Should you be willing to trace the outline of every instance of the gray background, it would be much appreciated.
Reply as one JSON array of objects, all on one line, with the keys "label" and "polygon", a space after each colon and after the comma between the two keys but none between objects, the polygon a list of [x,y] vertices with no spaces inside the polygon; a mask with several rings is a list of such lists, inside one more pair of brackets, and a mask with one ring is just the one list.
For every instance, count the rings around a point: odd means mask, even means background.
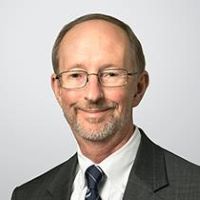
[{"label": "gray background", "polygon": [[199,146],[200,136],[199,132],[200,126],[200,77],[200,54],[200,0],[194,0],[117,0],[80,0],[66,1],[34,0],[30,1],[22,0],[0,0],[0,132],[1,136],[0,143],[0,185],[0,200],[10,199],[11,192],[15,186],[21,184],[42,173],[65,160],[75,151],[76,145],[70,130],[64,119],[62,112],[57,104],[50,86],[50,77],[52,70],[50,55],[54,40],[62,26],[78,16],[91,12],[101,12],[113,15],[125,21],[131,26],[143,45],[147,63],[147,69],[150,74],[150,86],[141,104],[135,111],[135,123],[144,129],[148,136],[157,143],[192,162],[200,165]]}]

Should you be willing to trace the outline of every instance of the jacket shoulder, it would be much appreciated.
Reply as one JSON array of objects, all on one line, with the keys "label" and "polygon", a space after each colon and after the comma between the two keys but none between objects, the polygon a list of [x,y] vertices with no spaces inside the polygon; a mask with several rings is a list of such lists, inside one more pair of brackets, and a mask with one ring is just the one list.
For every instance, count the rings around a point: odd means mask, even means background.
[{"label": "jacket shoulder", "polygon": [[51,184],[55,182],[58,177],[62,178],[65,172],[66,173],[70,173],[70,172],[75,170],[74,167],[75,165],[76,167],[77,157],[75,153],[70,159],[59,165],[42,174],[35,178],[15,188],[15,189],[12,195],[12,200],[19,199],[21,200],[21,198],[24,199],[29,198],[29,199],[33,197],[42,196],[44,192],[46,192],[49,187],[51,187]]},{"label": "jacket shoulder", "polygon": [[169,151],[152,142],[145,134],[141,129],[142,137],[140,147],[138,151],[138,155],[136,158],[135,168],[134,170],[137,175],[140,179],[144,183],[150,188],[153,188],[154,193],[155,193],[160,197],[164,199],[189,199],[200,200],[200,167]]},{"label": "jacket shoulder", "polygon": [[173,153],[163,149],[165,157],[166,165],[167,172],[169,177],[175,177],[182,182],[180,183],[183,184],[188,182],[193,183],[198,183],[199,190],[200,192],[200,166],[197,165],[188,161],[181,157]]}]

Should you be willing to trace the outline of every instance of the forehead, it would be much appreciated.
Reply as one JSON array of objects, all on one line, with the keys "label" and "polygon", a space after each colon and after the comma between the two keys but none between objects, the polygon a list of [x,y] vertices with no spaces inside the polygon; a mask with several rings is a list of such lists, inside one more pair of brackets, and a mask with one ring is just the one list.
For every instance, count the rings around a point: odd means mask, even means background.
[{"label": "forehead", "polygon": [[74,46],[76,42],[77,43],[78,43],[80,47],[81,43],[79,42],[84,41],[89,43],[87,44],[93,44],[92,41],[103,40],[104,43],[112,43],[116,45],[121,46],[127,45],[128,41],[128,37],[123,29],[116,25],[110,22],[108,22],[104,20],[89,20],[76,25],[66,33],[61,42],[60,47],[61,48],[69,46],[72,42]]},{"label": "forehead", "polygon": [[67,32],[63,38],[64,39],[60,42],[62,43],[66,41],[66,40],[70,38],[71,39],[78,37],[84,36],[84,38],[86,38],[92,35],[97,37],[101,34],[103,36],[107,35],[108,39],[112,34],[114,40],[115,39],[120,39],[126,41],[128,38],[124,30],[120,27],[115,24],[112,23],[104,20],[99,20],[90,20],[83,22],[80,23],[76,25]]},{"label": "forehead", "polygon": [[89,20],[76,25],[66,33],[62,40],[60,44],[59,51],[58,50],[59,61],[61,61],[65,56],[66,60],[73,60],[73,57],[77,59],[83,57],[89,59],[94,58],[98,59],[99,54],[99,59],[103,57],[111,59],[115,57],[122,59],[128,51],[127,50],[129,46],[129,40],[127,35],[123,29],[116,25],[112,23],[102,20]]}]

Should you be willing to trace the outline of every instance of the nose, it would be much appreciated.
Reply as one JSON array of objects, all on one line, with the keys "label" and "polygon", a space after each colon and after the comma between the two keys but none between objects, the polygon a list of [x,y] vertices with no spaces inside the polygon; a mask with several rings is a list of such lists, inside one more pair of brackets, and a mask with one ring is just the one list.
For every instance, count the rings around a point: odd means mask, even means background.
[{"label": "nose", "polygon": [[87,84],[85,88],[86,89],[85,94],[85,99],[92,102],[96,102],[100,100],[104,97],[103,89],[98,79],[98,75],[93,73],[88,76],[88,80]]}]

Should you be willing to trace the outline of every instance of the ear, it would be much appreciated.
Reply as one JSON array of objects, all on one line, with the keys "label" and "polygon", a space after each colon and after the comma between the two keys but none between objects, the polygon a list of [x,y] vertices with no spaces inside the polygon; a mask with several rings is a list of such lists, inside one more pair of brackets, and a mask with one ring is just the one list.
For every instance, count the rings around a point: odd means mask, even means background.
[{"label": "ear", "polygon": [[135,107],[139,104],[143,97],[149,84],[149,76],[147,71],[143,71],[137,78],[136,86],[136,90],[134,95],[133,100],[132,106]]},{"label": "ear", "polygon": [[61,87],[58,79],[56,79],[56,74],[52,74],[51,79],[51,86],[57,100],[60,106],[62,107],[62,104],[61,91],[62,88]]}]

